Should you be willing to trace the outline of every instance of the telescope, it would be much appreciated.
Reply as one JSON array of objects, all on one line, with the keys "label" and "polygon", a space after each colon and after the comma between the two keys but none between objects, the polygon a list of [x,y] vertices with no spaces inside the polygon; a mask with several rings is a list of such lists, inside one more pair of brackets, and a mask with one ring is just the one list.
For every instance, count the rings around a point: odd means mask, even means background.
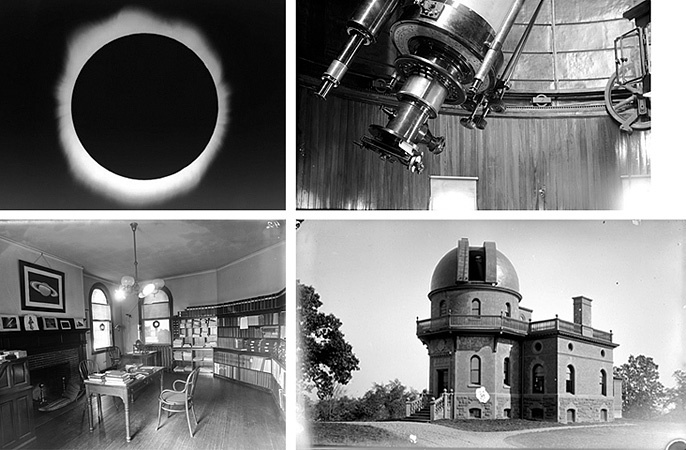
[{"label": "telescope", "polygon": [[389,120],[386,125],[372,124],[369,128],[369,135],[362,136],[358,146],[378,153],[383,160],[401,163],[414,173],[421,173],[424,168],[423,160],[425,151],[435,154],[441,153],[446,147],[445,137],[432,134],[429,125],[430,119],[436,119],[443,104],[462,106],[470,114],[459,122],[468,129],[485,129],[489,112],[504,112],[503,96],[509,88],[510,78],[543,3],[540,1],[508,62],[504,64],[502,47],[525,0],[416,0],[409,2],[398,0],[364,0],[347,23],[348,40],[337,58],[333,60],[322,76],[322,81],[316,94],[323,99],[340,84],[357,52],[363,46],[373,45],[382,29],[387,28],[398,55],[394,63],[394,72],[387,84],[398,100],[398,107],[382,107]]}]

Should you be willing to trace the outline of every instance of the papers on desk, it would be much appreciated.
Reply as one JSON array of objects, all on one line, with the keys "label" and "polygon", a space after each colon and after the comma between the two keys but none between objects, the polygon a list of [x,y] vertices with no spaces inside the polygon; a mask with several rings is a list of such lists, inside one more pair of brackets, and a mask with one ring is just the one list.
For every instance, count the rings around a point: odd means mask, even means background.
[{"label": "papers on desk", "polygon": [[92,373],[91,375],[90,373],[88,379],[90,380],[104,382],[105,380],[105,374],[103,373]]}]

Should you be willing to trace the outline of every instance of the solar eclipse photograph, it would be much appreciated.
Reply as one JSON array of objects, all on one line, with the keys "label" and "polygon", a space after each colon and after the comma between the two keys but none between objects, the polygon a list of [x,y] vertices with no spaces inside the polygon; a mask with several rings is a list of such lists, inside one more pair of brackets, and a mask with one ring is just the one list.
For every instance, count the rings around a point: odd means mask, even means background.
[{"label": "solar eclipse photograph", "polygon": [[285,208],[285,8],[284,0],[261,0],[249,2],[199,1],[6,0],[0,3],[0,53],[4,62],[0,78],[0,145],[3,161],[0,167],[0,209],[205,209],[240,210]]}]

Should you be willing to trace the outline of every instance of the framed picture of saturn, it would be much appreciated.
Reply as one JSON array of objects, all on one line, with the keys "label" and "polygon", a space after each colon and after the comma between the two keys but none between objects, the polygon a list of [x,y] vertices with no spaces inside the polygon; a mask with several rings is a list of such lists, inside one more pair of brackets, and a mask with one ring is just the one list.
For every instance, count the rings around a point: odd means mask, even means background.
[{"label": "framed picture of saturn", "polygon": [[21,310],[36,311],[65,312],[64,285],[65,281],[65,277],[64,273],[56,270],[19,260],[21,296]]}]

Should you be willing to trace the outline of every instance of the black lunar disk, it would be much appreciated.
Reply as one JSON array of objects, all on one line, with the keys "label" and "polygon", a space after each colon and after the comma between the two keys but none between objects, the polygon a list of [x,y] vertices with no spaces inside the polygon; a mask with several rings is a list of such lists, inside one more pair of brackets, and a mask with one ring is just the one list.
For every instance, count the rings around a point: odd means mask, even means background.
[{"label": "black lunar disk", "polygon": [[202,153],[214,132],[218,111],[217,92],[211,75],[201,59],[185,45],[169,37],[153,34],[135,34],[116,39],[103,46],[86,62],[75,83],[71,104],[74,127],[77,135],[86,151],[101,165],[116,174],[135,179],[155,179],[173,174],[186,167]]}]

